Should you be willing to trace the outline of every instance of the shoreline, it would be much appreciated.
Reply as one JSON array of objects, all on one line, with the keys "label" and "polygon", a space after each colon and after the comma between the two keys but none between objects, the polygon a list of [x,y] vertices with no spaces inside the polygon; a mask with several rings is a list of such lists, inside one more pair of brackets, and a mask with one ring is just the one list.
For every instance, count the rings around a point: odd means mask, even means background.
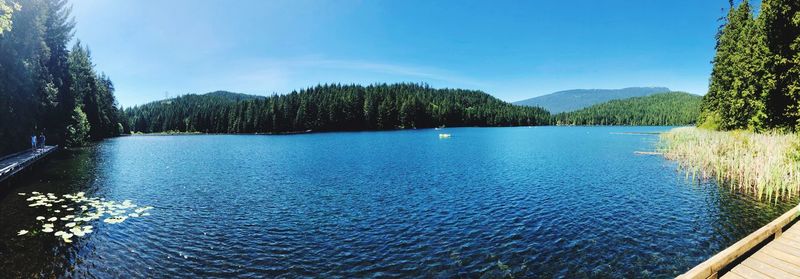
[{"label": "shoreline", "polygon": [[[325,133],[354,132],[358,133],[363,132],[386,132],[397,131],[420,130],[443,130],[451,128],[522,128],[526,127],[530,128],[545,127],[562,127],[564,128],[581,127],[658,127],[668,128],[669,127],[691,127],[689,126],[670,125],[664,126],[642,125],[523,125],[519,126],[461,126],[439,127],[411,128],[384,129],[366,130],[313,130],[295,131],[281,132],[259,133],[221,133],[199,132],[159,132],[147,133],[137,132],[129,134],[122,134],[118,136],[164,136],[187,135],[289,135],[310,134]],[[628,135],[659,135],[666,132],[611,132],[611,134]]]}]

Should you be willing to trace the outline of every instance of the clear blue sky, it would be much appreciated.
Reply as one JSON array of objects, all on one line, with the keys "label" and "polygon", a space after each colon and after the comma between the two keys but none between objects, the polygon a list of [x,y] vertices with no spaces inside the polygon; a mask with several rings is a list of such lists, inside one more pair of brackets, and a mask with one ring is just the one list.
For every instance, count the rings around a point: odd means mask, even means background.
[{"label": "clear blue sky", "polygon": [[229,1],[80,0],[71,2],[77,25],[76,36],[91,49],[95,65],[114,80],[120,104],[128,106],[188,93],[200,93],[221,90],[263,95],[286,92],[322,83],[425,82],[435,87],[457,87],[483,90],[506,101],[514,101],[562,90],[578,88],[618,88],[632,86],[663,86],[698,94],[706,92],[713,54],[714,36],[728,1],[708,0],[510,1],[404,1],[370,0],[307,1],[303,0]]}]

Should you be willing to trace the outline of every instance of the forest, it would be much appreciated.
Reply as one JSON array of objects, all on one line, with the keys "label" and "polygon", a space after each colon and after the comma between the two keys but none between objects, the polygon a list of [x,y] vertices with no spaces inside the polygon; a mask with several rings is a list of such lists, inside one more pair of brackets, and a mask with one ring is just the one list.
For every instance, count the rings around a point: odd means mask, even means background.
[{"label": "forest", "polygon": [[456,89],[434,89],[424,84],[400,83],[398,84],[350,85],[330,84],[320,85],[282,95],[248,99],[230,98],[228,94],[186,95],[171,99],[128,108],[124,112],[128,129],[133,132],[153,133],[170,131],[216,133],[280,133],[313,130],[320,131],[373,130],[466,126],[501,126],[546,125],[549,120],[549,112],[541,108],[516,106],[505,102],[479,91]]},{"label": "forest", "polygon": [[800,0],[763,0],[757,13],[747,0],[737,5],[730,1],[731,7],[718,32],[716,39],[716,49],[708,93],[703,98],[699,122],[701,127],[723,130],[745,129],[758,132],[769,130],[796,131],[800,126]]},{"label": "forest", "polygon": [[655,126],[664,125],[689,125],[697,122],[701,100],[700,96],[682,92],[669,92],[640,97],[636,97],[611,101],[595,105],[575,111],[555,114],[552,118],[552,125],[651,125]]},{"label": "forest", "polygon": [[96,71],[92,63],[89,48],[77,41],[70,47],[75,25],[66,0],[28,0],[12,1],[0,0],[0,155],[30,147],[30,137],[35,133],[45,133],[48,144],[65,144],[71,146],[78,146],[90,141],[117,135],[123,130],[120,120],[121,112],[117,107],[114,95],[114,87],[109,77]]}]

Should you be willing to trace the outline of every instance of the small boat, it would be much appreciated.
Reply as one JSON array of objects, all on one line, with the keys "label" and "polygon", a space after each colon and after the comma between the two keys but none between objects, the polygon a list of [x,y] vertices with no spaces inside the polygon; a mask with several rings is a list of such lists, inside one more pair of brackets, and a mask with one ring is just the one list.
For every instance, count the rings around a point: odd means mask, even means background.
[{"label": "small boat", "polygon": [[444,133],[440,133],[439,136],[440,139],[446,138],[450,138],[451,136],[451,134]]}]

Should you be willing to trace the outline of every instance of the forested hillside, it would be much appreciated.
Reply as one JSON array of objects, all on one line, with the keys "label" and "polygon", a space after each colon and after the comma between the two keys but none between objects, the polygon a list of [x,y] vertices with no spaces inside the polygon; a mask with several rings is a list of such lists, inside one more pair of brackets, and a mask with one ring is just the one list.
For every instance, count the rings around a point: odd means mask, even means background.
[{"label": "forested hillside", "polygon": [[92,64],[89,49],[78,41],[70,50],[67,45],[72,39],[75,24],[70,15],[67,0],[26,0],[12,1],[0,0],[0,155],[30,147],[30,136],[34,133],[45,132],[49,143],[65,143],[69,145],[80,145],[89,140],[95,140],[119,134],[122,128],[119,122],[120,112],[116,106],[113,83],[106,75],[97,73]]},{"label": "forested hillside", "polygon": [[800,126],[800,0],[763,0],[756,18],[748,1],[742,1],[736,8],[731,1],[731,8],[717,36],[716,54],[714,58],[709,90],[704,99],[700,118],[701,126],[721,130],[744,129],[759,131],[772,129],[787,130],[797,130]]},{"label": "forested hillside", "polygon": [[609,101],[619,99],[646,96],[658,93],[670,92],[667,87],[631,87],[619,89],[578,89],[562,91],[557,92],[524,100],[515,102],[514,105],[535,106],[542,107],[555,114],[556,113],[573,111]]},{"label": "forested hillside", "polygon": [[124,113],[131,131],[144,133],[171,131],[219,133],[277,133],[297,131],[373,130],[407,128],[422,128],[442,126],[511,126],[548,124],[550,114],[541,108],[515,106],[478,91],[455,89],[435,89],[424,85],[403,83],[389,85],[385,84],[365,86],[357,85],[322,85],[286,94],[247,100],[234,100],[225,96],[189,95],[126,109]]},{"label": "forested hillside", "polygon": [[559,125],[644,125],[665,126],[694,124],[698,117],[701,100],[700,96],[682,92],[671,92],[667,93],[661,93],[643,97],[637,97],[619,100],[614,100],[572,112],[555,114],[552,118],[552,124]]}]

